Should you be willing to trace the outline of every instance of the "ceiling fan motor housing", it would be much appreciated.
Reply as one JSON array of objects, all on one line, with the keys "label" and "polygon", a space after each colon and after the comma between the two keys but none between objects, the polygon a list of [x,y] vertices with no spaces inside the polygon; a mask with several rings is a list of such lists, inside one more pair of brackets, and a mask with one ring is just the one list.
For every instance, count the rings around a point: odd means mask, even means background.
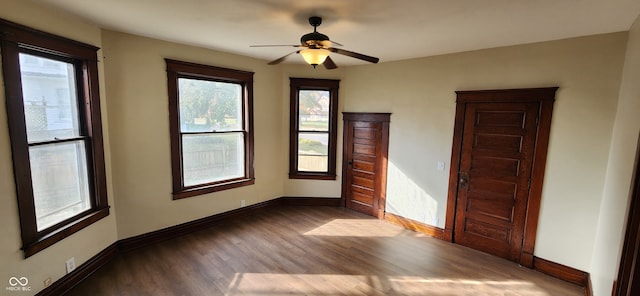
[{"label": "ceiling fan motor housing", "polygon": [[329,37],[328,36],[321,33],[316,32],[312,32],[304,35],[301,37],[301,41],[302,45],[306,45],[310,48],[323,48],[324,46],[325,41],[329,41]]}]

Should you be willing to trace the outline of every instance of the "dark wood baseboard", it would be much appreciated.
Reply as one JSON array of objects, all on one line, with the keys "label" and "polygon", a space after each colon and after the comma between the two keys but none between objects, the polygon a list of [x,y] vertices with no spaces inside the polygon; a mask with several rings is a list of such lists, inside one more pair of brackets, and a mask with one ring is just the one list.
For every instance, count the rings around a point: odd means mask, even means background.
[{"label": "dark wood baseboard", "polygon": [[323,206],[342,207],[342,198],[335,198],[303,197],[282,197],[281,200],[283,205],[300,206]]},{"label": "dark wood baseboard", "polygon": [[38,296],[54,296],[63,295],[79,283],[101,268],[103,266],[115,258],[119,253],[117,242],[115,242],[94,256],[74,270],[73,272],[69,273],[53,283],[53,284],[36,294]]},{"label": "dark wood baseboard", "polygon": [[166,228],[128,238],[123,239],[118,242],[118,247],[121,252],[126,252],[163,241],[178,237],[190,233],[205,229],[212,226],[215,223],[228,219],[238,218],[255,214],[267,208],[281,205],[282,202],[281,197],[271,200],[248,206],[217,214]]},{"label": "dark wood baseboard", "polygon": [[443,240],[445,240],[445,233],[444,229],[436,227],[420,222],[410,219],[393,214],[387,212],[384,216],[384,220],[388,221],[395,224],[402,226],[407,229],[415,231]]},{"label": "dark wood baseboard", "polygon": [[544,273],[563,280],[572,283],[585,287],[589,284],[589,273],[570,267],[543,259],[534,256],[533,263],[534,270]]}]

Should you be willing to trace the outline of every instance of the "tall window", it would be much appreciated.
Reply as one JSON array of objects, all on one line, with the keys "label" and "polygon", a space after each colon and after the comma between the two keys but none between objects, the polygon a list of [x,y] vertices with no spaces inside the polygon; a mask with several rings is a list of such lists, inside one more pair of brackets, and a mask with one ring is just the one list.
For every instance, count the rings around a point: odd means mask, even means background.
[{"label": "tall window", "polygon": [[98,48],[0,20],[0,34],[2,61],[13,163],[18,200],[23,247],[26,257],[30,256],[109,214],[107,199],[98,84],[97,55]]},{"label": "tall window", "polygon": [[336,154],[338,95],[339,80],[290,78],[290,162],[289,177],[293,179],[315,179],[336,180]]},{"label": "tall window", "polygon": [[253,73],[166,59],[167,68],[170,112],[173,185],[173,199],[178,199],[226,189],[254,184],[253,157],[252,93]]}]

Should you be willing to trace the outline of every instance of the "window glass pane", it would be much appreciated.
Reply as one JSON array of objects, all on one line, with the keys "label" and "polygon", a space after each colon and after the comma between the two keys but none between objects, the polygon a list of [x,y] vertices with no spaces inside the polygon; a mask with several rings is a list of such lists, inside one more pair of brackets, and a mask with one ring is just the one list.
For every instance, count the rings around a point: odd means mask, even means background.
[{"label": "window glass pane", "polygon": [[30,159],[37,227],[39,231],[91,208],[85,148],[83,141],[77,141],[54,144],[35,146],[29,148]]},{"label": "window glass pane", "polygon": [[184,186],[190,186],[209,183],[224,180],[242,177],[245,175],[244,168],[244,137],[243,133],[238,132],[236,133],[212,134],[182,135],[182,139]]},{"label": "window glass pane", "polygon": [[298,171],[317,172],[324,172],[328,171],[328,141],[329,133],[299,133],[298,142]]},{"label": "window glass pane", "polygon": [[299,108],[298,112],[299,116],[299,130],[304,131],[328,131],[329,125],[330,92],[323,90],[299,90]]},{"label": "window glass pane", "polygon": [[21,53],[19,54],[26,127],[28,141],[32,142],[53,140],[57,138],[68,138],[80,136],[79,125],[77,95],[75,76],[73,64],[27,54]]},{"label": "window glass pane", "polygon": [[178,78],[178,84],[179,94],[180,124],[182,132],[200,132],[223,131],[238,131],[242,129],[242,93],[240,84],[191,79],[183,78]]}]

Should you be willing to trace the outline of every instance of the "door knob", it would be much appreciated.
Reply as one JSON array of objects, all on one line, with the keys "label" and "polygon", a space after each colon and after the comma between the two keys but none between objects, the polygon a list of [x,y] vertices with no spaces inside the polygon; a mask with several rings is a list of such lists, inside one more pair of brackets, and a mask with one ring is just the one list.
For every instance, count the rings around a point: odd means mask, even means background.
[{"label": "door knob", "polygon": [[468,176],[466,172],[460,172],[459,175],[459,180],[460,186],[461,188],[465,188],[467,186],[468,182]]}]

